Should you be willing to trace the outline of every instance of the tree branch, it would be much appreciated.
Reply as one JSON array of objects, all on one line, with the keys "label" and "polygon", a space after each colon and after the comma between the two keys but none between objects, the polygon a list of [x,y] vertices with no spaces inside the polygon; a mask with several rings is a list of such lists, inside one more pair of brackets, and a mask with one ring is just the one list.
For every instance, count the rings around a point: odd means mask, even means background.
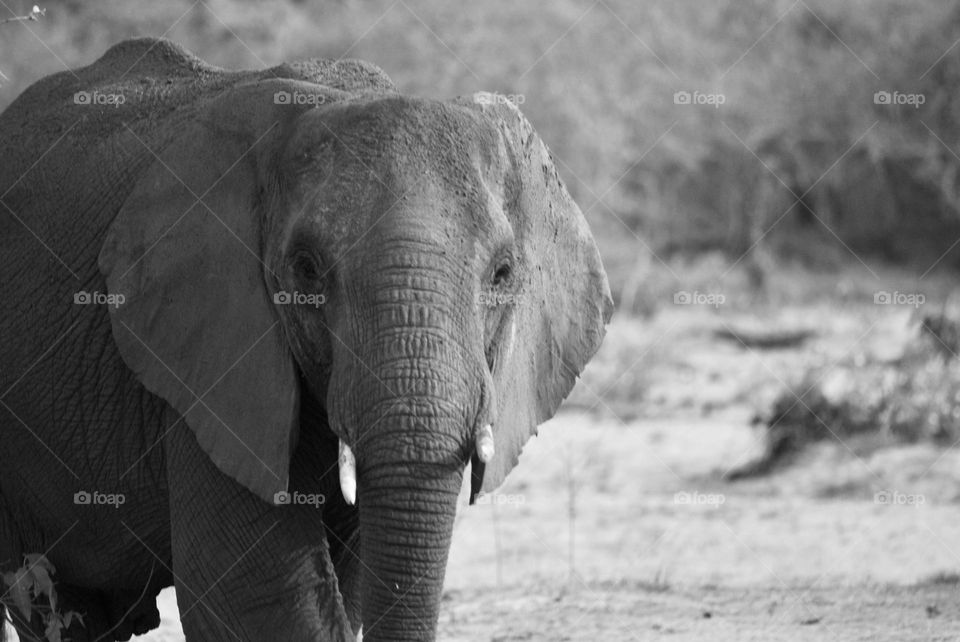
[{"label": "tree branch", "polygon": [[45,16],[46,9],[42,9],[38,6],[34,5],[30,13],[22,16],[16,16],[4,19],[0,19],[0,24],[4,24],[14,22],[36,21],[41,17]]}]

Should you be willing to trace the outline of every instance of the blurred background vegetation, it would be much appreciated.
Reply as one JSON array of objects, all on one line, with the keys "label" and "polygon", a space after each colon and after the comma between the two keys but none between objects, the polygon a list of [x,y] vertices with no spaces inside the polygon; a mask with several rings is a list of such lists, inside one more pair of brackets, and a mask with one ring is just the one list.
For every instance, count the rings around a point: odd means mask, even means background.
[{"label": "blurred background vegetation", "polygon": [[[642,313],[663,294],[642,291],[652,272],[674,273],[692,256],[715,253],[737,269],[721,273],[761,287],[776,264],[792,262],[811,269],[834,270],[846,263],[879,261],[922,266],[958,264],[960,251],[948,251],[960,234],[960,162],[954,149],[960,136],[954,92],[960,74],[960,2],[936,0],[715,0],[630,0],[449,3],[438,0],[360,0],[278,1],[230,0],[151,2],[140,0],[53,0],[42,5],[48,13],[41,21],[6,26],[0,36],[0,108],[42,75],[94,61],[110,44],[127,37],[164,34],[212,63],[230,68],[261,67],[300,57],[357,57],[380,64],[405,93],[446,98],[482,89],[523,96],[523,109],[553,150],[568,185],[600,239],[617,300]],[[876,91],[923,94],[922,106],[874,104]],[[722,93],[723,105],[676,105],[674,92]],[[10,13],[28,13],[33,2],[5,2]]]},{"label": "blurred background vegetation", "polygon": [[[3,26],[0,35],[0,108],[41,76],[92,62],[119,39],[148,35],[170,37],[212,64],[230,68],[261,68],[299,57],[360,58],[379,64],[405,93],[444,99],[482,89],[520,97],[522,108],[553,151],[565,181],[590,222],[601,249],[621,315],[648,318],[667,305],[678,290],[723,291],[726,310],[753,310],[814,301],[847,302],[871,304],[873,295],[912,278],[940,275],[923,283],[928,303],[947,299],[960,256],[960,106],[954,97],[960,78],[960,2],[943,0],[556,0],[451,3],[438,0],[226,0],[153,2],[144,0],[50,0],[42,20]],[[948,441],[960,431],[953,407],[960,381],[956,368],[920,360],[897,380],[902,396],[915,401],[925,379],[948,387],[911,406],[915,431],[944,434],[943,426],[929,427],[931,413],[949,419]],[[601,356],[594,372],[610,371],[593,384],[631,403],[648,388],[648,379],[613,366],[636,366],[635,351]],[[886,402],[852,394],[853,406],[823,408],[851,426],[904,424],[903,414]],[[770,425],[804,425],[791,392],[782,408],[773,403]],[[922,104],[877,104],[877,91],[922,96]],[[722,104],[676,104],[675,93],[722,95]],[[6,0],[9,15],[29,13],[33,1]],[[824,433],[819,417],[811,432]],[[805,405],[820,407],[823,395]]]}]

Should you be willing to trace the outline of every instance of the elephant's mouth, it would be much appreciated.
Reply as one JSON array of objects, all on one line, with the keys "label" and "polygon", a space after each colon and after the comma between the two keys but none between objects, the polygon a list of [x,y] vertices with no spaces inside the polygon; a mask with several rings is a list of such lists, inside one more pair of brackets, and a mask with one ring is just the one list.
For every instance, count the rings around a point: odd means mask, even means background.
[{"label": "elephant's mouth", "polygon": [[[324,491],[330,490],[326,487],[331,483],[332,477],[336,477],[337,447],[339,439],[330,426],[324,405],[312,391],[303,373],[298,376],[300,389],[299,431],[293,443],[294,455],[304,449],[308,449],[315,458],[312,464],[323,483]],[[295,482],[291,478],[291,485]]]},{"label": "elephant's mouth", "polygon": [[332,499],[341,498],[348,505],[353,506],[356,502],[356,464],[352,449],[332,430],[325,407],[313,393],[305,378],[304,374],[300,371],[299,376],[301,395],[299,433],[294,443],[294,451],[298,449],[301,441],[315,439],[322,447],[320,459],[316,464],[319,468],[324,489],[324,494],[328,502]]}]

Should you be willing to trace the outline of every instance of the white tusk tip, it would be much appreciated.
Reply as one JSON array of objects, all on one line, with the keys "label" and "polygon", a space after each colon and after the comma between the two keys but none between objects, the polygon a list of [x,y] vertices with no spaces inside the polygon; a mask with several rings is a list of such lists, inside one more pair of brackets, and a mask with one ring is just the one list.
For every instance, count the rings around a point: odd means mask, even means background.
[{"label": "white tusk tip", "polygon": [[494,439],[491,425],[487,424],[478,433],[476,439],[476,449],[479,460],[484,463],[491,461],[495,452]]},{"label": "white tusk tip", "polygon": [[341,488],[344,499],[348,505],[355,505],[356,501],[356,484],[354,480],[346,481],[341,480]]},{"label": "white tusk tip", "polygon": [[349,447],[341,440],[339,446],[339,455],[338,459],[339,469],[339,477],[342,494],[346,502],[350,505],[356,504],[356,491],[357,487],[356,476],[356,465],[355,458]]}]

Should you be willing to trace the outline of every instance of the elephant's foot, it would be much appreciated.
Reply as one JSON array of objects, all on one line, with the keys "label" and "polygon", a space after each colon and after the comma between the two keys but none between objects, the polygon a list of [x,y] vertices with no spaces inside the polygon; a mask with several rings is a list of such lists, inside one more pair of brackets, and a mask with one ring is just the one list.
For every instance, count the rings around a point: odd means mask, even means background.
[{"label": "elephant's foot", "polygon": [[181,622],[187,642],[251,641],[282,640],[292,642],[352,642],[357,639],[340,606],[327,597],[320,601],[328,604],[318,611],[313,600],[305,599],[303,591],[295,588],[286,595],[272,595],[256,601],[226,606],[205,596],[199,603],[191,593],[185,600],[181,600],[178,586],[178,603],[186,603],[186,608],[181,607]]}]

